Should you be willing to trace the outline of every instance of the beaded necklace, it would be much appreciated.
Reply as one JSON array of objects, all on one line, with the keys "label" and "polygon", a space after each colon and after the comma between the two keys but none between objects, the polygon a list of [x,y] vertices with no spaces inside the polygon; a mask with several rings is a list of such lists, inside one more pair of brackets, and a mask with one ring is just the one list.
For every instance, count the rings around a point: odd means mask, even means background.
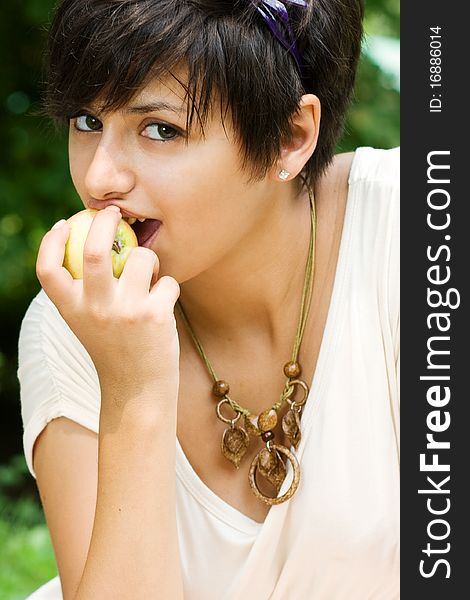
[{"label": "beaded necklace", "polygon": [[[300,481],[300,467],[294,452],[282,445],[273,442],[275,435],[273,431],[278,422],[278,412],[286,401],[290,407],[282,419],[282,429],[296,451],[301,439],[300,421],[302,411],[309,394],[309,388],[306,382],[299,378],[301,374],[301,367],[297,360],[310,308],[313,287],[316,231],[316,216],[313,192],[309,189],[309,196],[311,220],[311,232],[308,258],[305,273],[298,326],[294,341],[291,360],[284,365],[283,371],[287,379],[279,400],[258,416],[253,414],[229,396],[229,384],[217,376],[199,340],[193,330],[179,300],[176,304],[176,308],[197,350],[214,382],[212,392],[217,399],[216,414],[219,419],[228,425],[223,434],[221,442],[221,452],[237,469],[250,444],[250,437],[260,437],[266,445],[252,460],[249,471],[249,482],[252,490],[257,498],[269,505],[281,504],[291,498],[297,489]],[[272,484],[278,494],[287,473],[286,464],[282,455],[292,464],[293,476],[290,487],[282,496],[273,498],[265,495],[259,490],[256,478],[257,472]],[[223,405],[229,405],[236,416],[231,419],[224,416],[221,411]],[[293,399],[298,389],[302,392],[302,398],[298,400]],[[244,428],[236,425],[243,416]]]}]

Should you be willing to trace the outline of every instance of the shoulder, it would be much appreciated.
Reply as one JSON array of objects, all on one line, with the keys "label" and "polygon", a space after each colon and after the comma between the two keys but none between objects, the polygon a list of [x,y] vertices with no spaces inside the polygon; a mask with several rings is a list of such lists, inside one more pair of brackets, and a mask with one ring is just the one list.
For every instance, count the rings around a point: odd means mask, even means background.
[{"label": "shoulder", "polygon": [[320,180],[323,186],[336,187],[346,187],[357,184],[373,182],[394,185],[398,188],[400,172],[400,148],[384,149],[379,149],[371,147],[359,147],[354,151],[336,154]]},{"label": "shoulder", "polygon": [[349,177],[349,184],[369,182],[380,182],[398,187],[400,172],[400,147],[389,149],[378,149],[370,147],[361,147],[356,149],[351,165]]},{"label": "shoulder", "polygon": [[21,381],[22,376],[28,374],[32,359],[34,355],[42,355],[43,366],[45,366],[46,356],[55,344],[61,344],[64,332],[65,332],[59,313],[42,289],[31,302],[26,312],[22,321],[19,336],[18,353],[19,351],[19,366],[18,373]]},{"label": "shoulder", "polygon": [[356,150],[349,177],[349,218],[351,237],[350,250],[356,265],[356,274],[363,276],[363,282],[370,282],[369,287],[378,301],[378,309],[384,317],[380,321],[387,326],[396,344],[399,337],[400,285],[400,155],[399,148],[383,150],[366,147]]},{"label": "shoulder", "polygon": [[21,360],[34,351],[42,354],[44,360],[50,359],[65,358],[64,352],[83,355],[84,350],[79,341],[70,329],[55,306],[42,289],[31,302],[25,314],[21,325],[19,337],[20,370],[23,365]]},{"label": "shoulder", "polygon": [[64,416],[93,431],[97,431],[100,399],[98,378],[92,361],[85,349],[71,330],[45,292],[41,290],[28,307],[22,322],[18,343],[18,367],[17,374],[20,385],[21,411],[24,429],[23,440],[26,459],[30,471],[34,475],[32,463],[32,450],[37,436],[51,420]]},{"label": "shoulder", "polygon": [[22,322],[19,335],[18,348],[18,376],[20,380],[22,391],[27,388],[29,383],[36,384],[42,379],[48,376],[55,380],[55,387],[59,388],[66,383],[67,375],[81,376],[88,381],[96,375],[93,363],[86,350],[64,320],[55,306],[42,289],[29,305]]},{"label": "shoulder", "polygon": [[381,238],[386,245],[394,244],[398,249],[398,240],[400,220],[400,148],[386,150],[367,147],[361,147],[356,150],[352,161],[348,179],[348,197],[349,211],[353,213],[356,226],[361,228],[363,234],[374,240],[374,244],[378,243]]},{"label": "shoulder", "polygon": [[46,324],[50,325],[54,324],[57,326],[66,325],[55,306],[45,293],[42,288],[35,297],[34,297],[29,305],[22,322],[21,329],[22,331],[28,328],[28,324],[33,323],[37,325],[42,325]]},{"label": "shoulder", "polygon": [[365,147],[359,147],[353,152],[342,153],[334,156],[328,168],[318,182],[315,192],[316,202],[319,216],[327,217],[340,231],[345,218],[350,221],[353,215],[356,226],[366,227],[373,235],[379,229],[390,227],[396,228],[399,223],[400,148],[395,148],[388,150]]}]

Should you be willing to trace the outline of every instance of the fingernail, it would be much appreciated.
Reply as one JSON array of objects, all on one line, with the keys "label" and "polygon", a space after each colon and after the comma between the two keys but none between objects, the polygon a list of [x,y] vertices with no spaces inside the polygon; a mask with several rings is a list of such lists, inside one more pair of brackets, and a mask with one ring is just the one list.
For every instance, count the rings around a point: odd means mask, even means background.
[{"label": "fingernail", "polygon": [[108,210],[116,212],[120,212],[120,208],[117,206],[113,205],[109,205],[105,210]]},{"label": "fingernail", "polygon": [[65,219],[61,219],[52,226],[51,230],[57,229],[61,227],[65,224],[66,220]]}]

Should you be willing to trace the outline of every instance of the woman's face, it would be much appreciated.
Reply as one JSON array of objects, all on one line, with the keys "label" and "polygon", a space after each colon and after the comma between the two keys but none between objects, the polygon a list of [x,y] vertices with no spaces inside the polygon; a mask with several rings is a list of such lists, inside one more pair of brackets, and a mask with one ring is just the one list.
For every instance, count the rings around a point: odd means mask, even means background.
[{"label": "woman's face", "polygon": [[[151,247],[159,255],[161,274],[173,275],[181,284],[236,254],[262,224],[270,203],[273,184],[269,177],[248,185],[248,173],[242,172],[238,146],[228,117],[224,129],[217,110],[205,127],[205,140],[196,126],[185,144],[186,111],[183,89],[173,77],[163,81],[154,81],[141,90],[123,110],[99,114],[99,106],[84,107],[82,114],[71,120],[69,136],[70,168],[73,182],[85,207],[101,209],[112,203],[119,206],[124,215],[157,220],[134,225],[141,244]],[[145,238],[156,231],[146,243]]]}]

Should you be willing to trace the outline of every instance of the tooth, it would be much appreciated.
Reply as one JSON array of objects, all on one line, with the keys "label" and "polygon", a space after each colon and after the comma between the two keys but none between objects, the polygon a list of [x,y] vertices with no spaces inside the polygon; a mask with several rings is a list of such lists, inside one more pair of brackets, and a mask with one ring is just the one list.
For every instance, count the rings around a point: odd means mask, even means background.
[{"label": "tooth", "polygon": [[128,219],[128,223],[131,225],[135,223],[136,222],[136,218],[132,217],[129,217]]},{"label": "tooth", "polygon": [[143,222],[147,219],[144,218],[138,218],[139,222]]}]

